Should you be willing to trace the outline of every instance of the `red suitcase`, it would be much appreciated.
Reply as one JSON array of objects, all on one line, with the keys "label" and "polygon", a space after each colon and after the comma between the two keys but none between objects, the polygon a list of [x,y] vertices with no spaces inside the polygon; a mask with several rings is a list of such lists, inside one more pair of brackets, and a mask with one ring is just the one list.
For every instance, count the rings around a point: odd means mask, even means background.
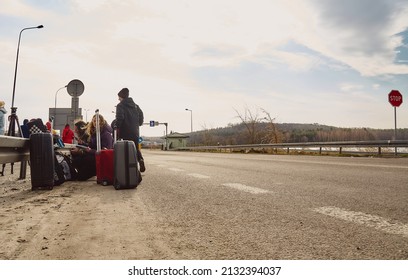
[{"label": "red suitcase", "polygon": [[114,156],[113,149],[109,149],[107,150],[102,150],[98,152],[97,151],[95,155],[96,165],[96,172],[97,182],[98,184],[107,185],[111,185],[113,184],[114,172]]},{"label": "red suitcase", "polygon": [[97,184],[106,185],[112,185],[114,178],[114,162],[113,149],[107,149],[101,150],[100,136],[99,117],[99,110],[96,110],[96,125],[97,147],[97,151],[95,155]]}]

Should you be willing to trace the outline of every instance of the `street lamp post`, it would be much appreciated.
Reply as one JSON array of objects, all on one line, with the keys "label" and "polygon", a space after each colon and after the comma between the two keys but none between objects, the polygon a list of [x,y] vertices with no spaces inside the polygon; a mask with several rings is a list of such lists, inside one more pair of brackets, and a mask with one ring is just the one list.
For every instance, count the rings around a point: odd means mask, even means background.
[{"label": "street lamp post", "polygon": [[67,86],[66,84],[65,86],[58,89],[55,94],[54,112],[54,120],[53,127],[55,130],[55,123],[57,118],[56,117],[57,113],[56,115],[57,101],[57,95],[60,90],[66,88]]},{"label": "street lamp post", "polygon": [[91,109],[84,109],[86,116],[86,122],[88,122],[87,117],[87,112]]},{"label": "street lamp post", "polygon": [[14,107],[15,92],[16,80],[18,64],[19,52],[20,43],[21,39],[21,35],[24,30],[32,29],[36,29],[43,28],[43,25],[38,25],[40,26],[24,28],[20,31],[19,36],[17,51],[15,68],[14,79],[13,87],[12,100],[11,111],[9,127],[8,134],[10,136],[15,136],[15,132],[16,124],[16,122],[18,127],[21,137],[22,135],[21,128],[18,122],[18,119],[16,113],[17,109],[18,108]]},{"label": "street lamp post", "polygon": [[[19,52],[20,43],[21,39],[21,35],[24,30],[32,29],[43,28],[43,25],[38,25],[40,26],[24,28],[20,31],[19,36],[17,49],[16,60],[14,77],[13,88],[12,99],[11,110],[11,114],[9,117],[9,126],[7,135],[10,136],[16,136],[15,131],[16,127],[16,125],[19,132],[20,137],[23,137],[22,131],[18,121],[17,115],[16,113],[17,109],[18,108],[14,107],[15,92],[16,81],[17,71]],[[25,179],[26,173],[27,162],[25,161],[21,161],[20,175],[19,179]],[[4,165],[3,163],[1,175],[2,174],[4,174],[5,163]],[[11,172],[13,175],[13,169],[14,163],[11,163]]]},{"label": "street lamp post", "polygon": [[187,109],[187,108],[184,110],[189,111],[190,111],[191,115],[191,134],[193,131],[193,121],[192,110],[191,109]]}]

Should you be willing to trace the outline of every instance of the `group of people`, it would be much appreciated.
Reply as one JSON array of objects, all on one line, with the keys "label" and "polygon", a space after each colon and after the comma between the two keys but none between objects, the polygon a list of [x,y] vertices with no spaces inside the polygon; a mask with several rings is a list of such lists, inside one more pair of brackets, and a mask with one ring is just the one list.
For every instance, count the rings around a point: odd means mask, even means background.
[{"label": "group of people", "polygon": [[[129,95],[129,88],[124,88],[119,91],[118,95],[119,103],[116,107],[116,118],[110,126],[101,114],[99,114],[100,137],[101,149],[113,149],[114,141],[114,129],[118,140],[119,139],[134,141],[137,151],[137,158],[140,168],[140,172],[145,172],[145,167],[144,160],[138,145],[139,133],[139,126],[143,125],[144,117],[143,112],[140,108]],[[74,132],[67,123],[61,135],[62,142],[72,144],[74,139],[81,146],[71,150],[72,160],[74,166],[78,172],[77,180],[86,180],[96,175],[96,170],[95,155],[97,148],[97,137],[96,133],[97,117],[95,114],[89,124],[81,120],[74,123]],[[4,102],[0,100],[0,135],[4,135],[4,116],[7,112],[4,108]],[[27,125],[29,121],[26,119],[21,127],[23,137],[29,138],[29,133]],[[52,130],[51,122],[47,122],[44,128],[47,132],[54,134]]]},{"label": "group of people", "polygon": [[[112,149],[114,144],[113,134],[115,129],[117,139],[130,140],[134,142],[137,150],[137,157],[141,172],[145,172],[145,167],[144,160],[138,145],[139,133],[139,126],[143,125],[144,117],[143,112],[140,108],[129,95],[129,89],[123,88],[118,94],[119,103],[116,108],[116,118],[110,126],[103,116],[99,113],[100,141],[101,149]],[[86,180],[96,175],[95,155],[97,148],[97,117],[95,114],[88,124],[81,120],[75,123],[74,128],[74,134],[78,144],[82,146],[71,150],[74,167],[78,170],[78,180]]]}]

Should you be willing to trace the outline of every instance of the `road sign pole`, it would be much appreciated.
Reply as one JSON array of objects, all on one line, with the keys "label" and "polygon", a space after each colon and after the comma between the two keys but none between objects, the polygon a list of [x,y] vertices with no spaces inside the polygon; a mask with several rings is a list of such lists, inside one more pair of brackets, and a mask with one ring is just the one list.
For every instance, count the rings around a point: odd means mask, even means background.
[{"label": "road sign pole", "polygon": [[397,140],[397,120],[396,107],[394,107],[394,116],[395,124],[394,129],[395,127],[394,132],[394,140]]},{"label": "road sign pole", "polygon": [[[398,107],[394,107],[394,118],[395,122],[394,133],[394,140],[397,140],[397,119],[396,108]],[[397,147],[395,147],[395,155],[397,155]]]},{"label": "road sign pole", "polygon": [[[394,140],[397,140],[397,124],[396,107],[398,107],[402,104],[403,100],[403,97],[401,93],[397,90],[391,90],[391,91],[388,95],[388,100],[390,104],[394,107],[394,126],[395,124],[394,131]],[[397,147],[395,147],[395,155],[397,155]]]}]

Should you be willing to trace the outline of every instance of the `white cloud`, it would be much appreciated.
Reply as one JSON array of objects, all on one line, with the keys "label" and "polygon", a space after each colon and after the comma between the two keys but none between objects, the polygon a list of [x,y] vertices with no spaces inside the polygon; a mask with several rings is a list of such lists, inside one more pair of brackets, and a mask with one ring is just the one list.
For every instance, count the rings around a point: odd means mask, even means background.
[{"label": "white cloud", "polygon": [[[22,43],[17,84],[17,97],[19,112],[28,116],[45,115],[47,110],[31,104],[35,100],[47,107],[53,105],[55,91],[73,79],[83,80],[86,90],[80,101],[81,107],[89,109],[99,107],[109,114],[117,101],[116,93],[123,86],[129,87],[146,111],[147,116],[167,121],[179,132],[190,131],[184,107],[193,107],[195,123],[216,126],[225,125],[234,121],[233,105],[240,108],[244,104],[262,105],[281,121],[333,123],[334,117],[355,110],[340,120],[345,125],[372,122],[372,126],[387,126],[380,113],[369,121],[360,119],[362,109],[347,103],[360,96],[374,107],[383,102],[383,91],[402,86],[400,75],[408,74],[407,65],[394,63],[396,47],[402,44],[401,38],[394,36],[408,27],[407,7],[401,5],[401,1],[344,1],[265,0],[243,1],[224,0],[192,1],[172,1],[124,0],[43,2],[32,1],[4,0],[0,13],[0,30],[7,24],[7,32],[1,32],[0,74],[3,82],[0,87],[9,105],[18,32],[26,25],[44,24],[44,30],[24,33]],[[70,98],[61,93],[60,104],[69,104]],[[28,93],[34,93],[36,97],[28,97]]]},{"label": "white cloud", "polygon": [[360,90],[364,87],[361,85],[352,84],[344,83],[345,84],[341,84],[340,87],[341,90],[346,92]]},{"label": "white cloud", "polygon": [[395,53],[395,48],[401,44],[401,38],[394,35],[408,28],[408,6],[400,6],[404,1],[389,1],[385,0],[369,1],[365,0],[359,1],[348,0],[339,2],[340,1],[314,1],[315,12],[315,16],[318,20],[314,24],[312,34],[306,31],[305,44],[329,57],[332,57],[350,66],[365,76],[372,76],[390,74],[404,74],[408,73],[408,67],[403,65],[394,65]]}]

